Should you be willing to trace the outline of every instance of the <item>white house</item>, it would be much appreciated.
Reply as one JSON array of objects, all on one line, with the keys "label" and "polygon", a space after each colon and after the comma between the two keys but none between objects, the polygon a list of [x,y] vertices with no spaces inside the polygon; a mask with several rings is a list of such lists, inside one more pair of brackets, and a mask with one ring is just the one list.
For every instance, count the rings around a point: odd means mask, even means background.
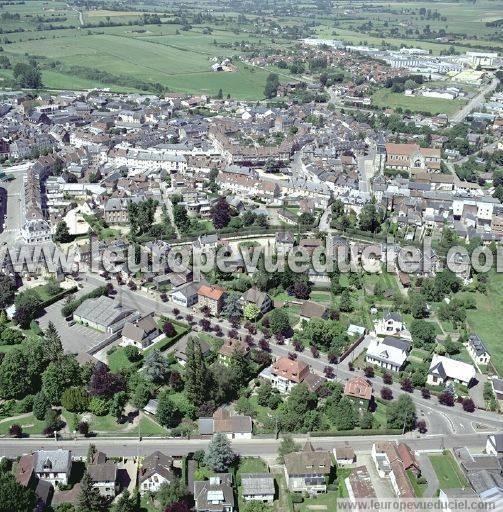
[{"label": "white house", "polygon": [[405,328],[401,314],[395,312],[385,311],[382,318],[374,322],[375,331],[378,336],[395,336],[400,334]]},{"label": "white house", "polygon": [[442,356],[434,354],[429,369],[427,379],[427,383],[431,385],[443,385],[449,382],[454,382],[469,385],[471,381],[475,378],[476,371],[473,365],[469,364]]},{"label": "white house", "polygon": [[115,497],[119,487],[117,481],[117,467],[115,463],[110,461],[100,464],[87,464],[87,471],[91,479],[93,488],[97,489],[101,496],[109,498]]},{"label": "white house", "polygon": [[381,338],[373,337],[369,343],[365,358],[367,362],[377,365],[385,369],[397,372],[402,368],[407,358],[408,353],[411,349],[411,345],[408,341],[388,336],[382,339]]},{"label": "white house", "polygon": [[122,336],[120,344],[123,346],[132,345],[141,350],[143,350],[150,346],[157,338],[162,336],[160,331],[153,317],[153,313],[149,313],[141,318],[127,323],[123,326],[121,334]]},{"label": "white house", "polygon": [[497,456],[499,457],[503,455],[503,433],[499,433],[493,434],[488,435],[486,443],[486,454],[491,455]]},{"label": "white house", "polygon": [[160,490],[161,485],[165,483],[169,484],[175,476],[173,472],[173,461],[172,457],[165,455],[161,451],[156,451],[144,459],[139,470],[138,480],[140,493],[141,494],[148,492],[156,492]]},{"label": "white house", "polygon": [[476,334],[471,334],[468,338],[467,349],[471,357],[477,365],[478,364],[487,365],[490,360],[490,355],[480,337]]},{"label": "white house", "polygon": [[36,476],[40,479],[49,481],[54,485],[58,484],[67,485],[71,470],[72,462],[71,452],[68,450],[58,449],[56,450],[39,450],[35,452],[35,467],[34,471]]},{"label": "white house", "polygon": [[186,308],[190,308],[198,302],[198,291],[202,283],[200,282],[189,282],[183,285],[182,285],[171,291],[170,296],[172,302],[178,305]]},{"label": "white house", "polygon": [[252,439],[252,429],[253,431],[252,418],[249,416],[231,414],[231,411],[225,407],[221,407],[216,410],[211,418],[199,418],[198,423],[199,431],[201,435],[211,436],[216,433],[223,433],[230,439]]}]

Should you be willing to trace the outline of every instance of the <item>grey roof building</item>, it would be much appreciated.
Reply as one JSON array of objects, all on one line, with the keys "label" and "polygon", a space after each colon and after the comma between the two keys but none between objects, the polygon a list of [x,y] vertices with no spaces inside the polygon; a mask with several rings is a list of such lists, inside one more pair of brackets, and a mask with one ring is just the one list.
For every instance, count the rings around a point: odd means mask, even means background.
[{"label": "grey roof building", "polygon": [[73,315],[76,320],[81,322],[100,331],[113,333],[121,329],[127,321],[132,321],[140,315],[132,309],[124,307],[118,302],[106,296],[99,297],[85,300],[76,310]]},{"label": "grey roof building", "polygon": [[232,478],[230,474],[226,473],[213,475],[209,480],[194,482],[194,490],[195,510],[198,512],[233,512],[234,508],[234,498],[232,484]]},{"label": "grey roof building", "polygon": [[60,483],[66,486],[71,471],[72,461],[71,452],[68,450],[58,449],[56,450],[39,450],[34,453],[35,457],[34,470],[35,474],[38,478],[47,480],[55,484]]},{"label": "grey roof building", "polygon": [[243,497],[246,501],[251,500],[267,502],[272,502],[275,494],[275,485],[273,476],[268,473],[246,473],[241,475],[242,493]]}]

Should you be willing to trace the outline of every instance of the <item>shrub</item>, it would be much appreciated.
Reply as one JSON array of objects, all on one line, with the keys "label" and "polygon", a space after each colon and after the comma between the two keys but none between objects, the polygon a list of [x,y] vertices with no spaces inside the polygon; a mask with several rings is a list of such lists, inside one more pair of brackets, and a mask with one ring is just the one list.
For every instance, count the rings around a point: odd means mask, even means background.
[{"label": "shrub", "polygon": [[14,424],[10,426],[9,431],[9,435],[12,437],[16,438],[20,438],[22,435],[22,427],[18,424]]},{"label": "shrub", "polygon": [[95,396],[90,399],[89,404],[89,411],[97,416],[104,416],[108,414],[110,405],[108,400]]},{"label": "shrub", "polygon": [[462,404],[464,411],[469,412],[471,413],[475,411],[475,405],[472,399],[470,398],[465,398],[464,400],[463,398]]},{"label": "shrub", "polygon": [[381,398],[385,400],[392,400],[393,398],[393,393],[391,389],[387,387],[383,387],[381,390]]},{"label": "shrub", "polygon": [[89,433],[89,424],[85,421],[81,421],[78,425],[78,432],[82,435],[87,436]]},{"label": "shrub", "polygon": [[127,359],[131,362],[135,362],[139,361],[143,357],[139,350],[136,346],[131,345],[127,345],[124,349],[124,352]]},{"label": "shrub", "polygon": [[89,405],[89,395],[87,391],[82,387],[71,387],[66,389],[63,393],[61,397],[61,405],[66,409],[71,412],[76,412],[80,413],[86,411]]},{"label": "shrub", "polygon": [[296,493],[292,493],[291,496],[292,503],[297,504],[303,503],[304,499],[302,496],[302,495]]}]

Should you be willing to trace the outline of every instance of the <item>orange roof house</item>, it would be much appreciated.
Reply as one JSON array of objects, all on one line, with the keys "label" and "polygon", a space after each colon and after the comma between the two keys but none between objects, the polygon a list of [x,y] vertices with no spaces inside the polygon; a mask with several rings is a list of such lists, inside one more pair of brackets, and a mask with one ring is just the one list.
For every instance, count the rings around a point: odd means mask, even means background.
[{"label": "orange roof house", "polygon": [[309,373],[309,365],[300,360],[292,360],[287,357],[280,357],[273,365],[271,371],[275,375],[286,379],[297,384],[303,381]]},{"label": "orange roof house", "polygon": [[357,402],[361,405],[367,404],[370,400],[372,396],[372,386],[367,380],[362,377],[358,376],[350,379],[345,383],[344,391],[344,395],[352,399]]}]

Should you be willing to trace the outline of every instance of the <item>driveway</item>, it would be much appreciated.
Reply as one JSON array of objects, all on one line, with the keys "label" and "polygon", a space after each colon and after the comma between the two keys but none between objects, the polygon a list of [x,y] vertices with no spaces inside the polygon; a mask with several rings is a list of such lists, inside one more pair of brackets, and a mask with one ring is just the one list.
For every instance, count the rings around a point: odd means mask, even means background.
[{"label": "driveway", "polygon": [[434,497],[436,493],[440,486],[437,476],[428,456],[425,454],[419,454],[419,459],[421,470],[422,476],[428,481],[428,485],[423,494],[423,498],[430,498]]},{"label": "driveway", "polygon": [[58,301],[45,309],[45,314],[38,319],[40,327],[45,331],[50,321],[54,324],[60,336],[64,351],[71,353],[76,353],[85,352],[109,336],[109,334],[100,332],[77,323],[71,327],[61,314],[61,309],[63,305],[63,301]]},{"label": "driveway", "polygon": [[484,386],[487,381],[487,376],[477,372],[476,376],[477,384],[469,389],[469,394],[477,408],[485,409],[486,404],[483,396],[483,392]]}]

